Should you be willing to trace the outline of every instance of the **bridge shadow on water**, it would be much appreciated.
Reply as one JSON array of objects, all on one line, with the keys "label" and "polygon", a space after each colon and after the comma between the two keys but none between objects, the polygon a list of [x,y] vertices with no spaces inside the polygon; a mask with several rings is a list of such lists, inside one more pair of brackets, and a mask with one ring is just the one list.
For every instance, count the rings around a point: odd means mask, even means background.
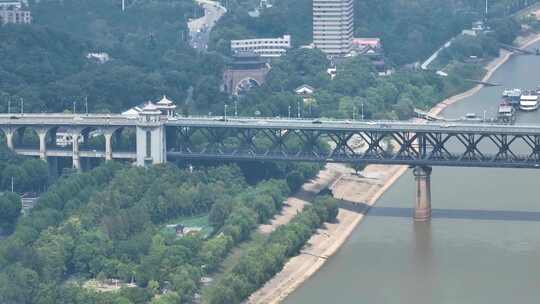
[{"label": "bridge shadow on water", "polygon": [[[454,219],[477,220],[504,221],[515,221],[540,222],[540,211],[523,211],[501,210],[460,209],[446,209],[432,208],[432,219]],[[357,203],[341,200],[340,203],[340,208],[359,213],[368,213],[369,216],[381,217],[412,218],[413,212],[414,212],[413,208],[395,207],[370,207],[366,204],[362,203]]]}]

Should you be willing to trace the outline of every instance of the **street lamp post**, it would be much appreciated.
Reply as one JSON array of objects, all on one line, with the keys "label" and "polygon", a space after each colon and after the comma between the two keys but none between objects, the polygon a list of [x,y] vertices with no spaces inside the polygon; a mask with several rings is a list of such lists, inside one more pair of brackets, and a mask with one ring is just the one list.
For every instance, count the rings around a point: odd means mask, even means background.
[{"label": "street lamp post", "polygon": [[24,99],[22,98],[20,98],[21,112],[21,114],[24,114]]},{"label": "street lamp post", "polygon": [[238,104],[237,100],[234,101],[235,111],[235,117],[238,117]]},{"label": "street lamp post", "polygon": [[353,104],[352,116],[353,122],[356,118],[356,108]]},{"label": "street lamp post", "polygon": [[363,122],[364,118],[364,104],[362,101],[361,106],[361,119]]},{"label": "street lamp post", "polygon": [[297,117],[300,118],[301,118],[300,102],[298,102],[297,105]]},{"label": "street lamp post", "polygon": [[224,120],[227,120],[227,107],[228,107],[226,103],[224,106]]},{"label": "street lamp post", "polygon": [[291,105],[289,105],[288,108],[288,117],[290,120],[291,116]]}]

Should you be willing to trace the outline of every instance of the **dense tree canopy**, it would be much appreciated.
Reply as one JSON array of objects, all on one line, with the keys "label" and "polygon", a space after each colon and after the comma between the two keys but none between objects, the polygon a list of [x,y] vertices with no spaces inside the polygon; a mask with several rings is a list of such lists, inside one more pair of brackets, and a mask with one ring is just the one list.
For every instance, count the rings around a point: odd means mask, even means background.
[{"label": "dense tree canopy", "polygon": [[[6,112],[9,99],[15,108],[24,98],[26,111],[62,111],[72,108],[72,102],[77,101],[79,110],[84,108],[83,104],[87,100],[90,111],[121,111],[150,99],[155,99],[164,94],[176,101],[185,109],[207,111],[224,97],[219,91],[223,59],[217,54],[196,52],[187,44],[188,32],[186,22],[193,14],[200,15],[201,11],[194,2],[181,0],[129,1],[128,9],[123,13],[120,8],[120,1],[98,0],[68,0],[64,1],[41,1],[31,4],[35,24],[28,26],[8,25],[0,28],[0,109]],[[110,61],[103,63],[87,58],[88,53],[106,52],[110,57]],[[192,89],[192,104],[183,105]]]},{"label": "dense tree canopy", "polygon": [[[283,201],[291,192],[284,180],[271,179],[249,186],[240,168],[236,166],[205,167],[192,171],[170,165],[147,168],[127,167],[114,163],[108,163],[89,172],[61,178],[40,197],[36,206],[29,214],[17,220],[20,209],[20,200],[17,195],[9,193],[0,194],[1,220],[16,225],[13,233],[6,240],[0,241],[0,282],[10,281],[14,273],[22,274],[11,282],[0,285],[0,303],[41,303],[45,297],[52,303],[117,303],[125,298],[134,303],[146,303],[155,295],[167,290],[175,293],[157,301],[189,301],[200,288],[200,278],[218,269],[220,263],[235,245],[248,239],[256,225],[269,221],[281,209]],[[207,214],[213,231],[208,238],[201,234],[189,234],[180,238],[162,231],[168,221]],[[126,289],[113,295],[96,293],[82,285],[90,278],[101,280],[112,278],[127,282],[134,280],[138,287]],[[296,168],[304,178],[311,178],[315,172],[309,166]]]},{"label": "dense tree canopy", "polygon": [[0,229],[5,228],[9,229],[16,221],[20,215],[22,206],[21,203],[21,199],[19,195],[15,193],[9,192],[0,193]]}]

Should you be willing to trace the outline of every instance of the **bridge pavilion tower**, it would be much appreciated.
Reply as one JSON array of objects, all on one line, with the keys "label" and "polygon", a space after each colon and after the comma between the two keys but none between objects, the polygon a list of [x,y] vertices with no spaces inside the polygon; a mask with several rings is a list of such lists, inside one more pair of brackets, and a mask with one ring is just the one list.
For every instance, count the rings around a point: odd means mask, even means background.
[{"label": "bridge pavilion tower", "polygon": [[136,134],[137,156],[136,165],[143,166],[150,164],[161,164],[166,162],[166,132],[164,124],[168,119],[174,118],[177,106],[164,95],[163,98],[154,104],[150,101],[146,103],[142,109],[138,114],[138,119]]},{"label": "bridge pavilion tower", "polygon": [[149,101],[145,105],[139,114],[136,130],[136,152],[137,156],[136,163],[139,166],[143,166],[151,164],[160,164],[166,162],[166,142],[165,129],[162,117],[162,113],[157,105]]}]

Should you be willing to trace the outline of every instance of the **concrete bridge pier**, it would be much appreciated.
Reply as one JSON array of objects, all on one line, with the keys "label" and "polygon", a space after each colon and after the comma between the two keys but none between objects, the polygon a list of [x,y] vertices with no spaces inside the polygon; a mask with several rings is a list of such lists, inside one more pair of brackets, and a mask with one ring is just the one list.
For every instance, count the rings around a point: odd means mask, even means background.
[{"label": "concrete bridge pier", "polygon": [[147,127],[137,126],[136,133],[137,138],[136,141],[137,148],[136,146],[137,159],[136,164],[139,166],[145,166],[151,164],[161,164],[166,162],[166,144],[165,129],[162,125],[157,127]]},{"label": "concrete bridge pier", "polygon": [[39,155],[40,159],[45,160],[47,159],[47,144],[46,142],[47,134],[49,130],[48,128],[37,128],[36,131],[38,135],[39,139]]},{"label": "concrete bridge pier", "polygon": [[72,166],[74,169],[81,170],[80,153],[79,139],[81,135],[80,132],[73,131],[72,133],[71,131],[72,145]]},{"label": "concrete bridge pier", "polygon": [[10,128],[4,128],[3,131],[5,135],[6,139],[6,144],[9,149],[12,150],[14,149],[14,144],[13,140],[14,134],[14,130],[13,130]]},{"label": "concrete bridge pier", "polygon": [[106,131],[103,133],[105,138],[105,160],[108,161],[112,160],[112,140],[113,132],[107,131]]},{"label": "concrete bridge pier", "polygon": [[413,169],[413,173],[415,177],[416,185],[416,198],[414,214],[414,220],[419,221],[428,221],[431,217],[431,183],[430,179],[432,168],[427,166],[417,166]]}]

